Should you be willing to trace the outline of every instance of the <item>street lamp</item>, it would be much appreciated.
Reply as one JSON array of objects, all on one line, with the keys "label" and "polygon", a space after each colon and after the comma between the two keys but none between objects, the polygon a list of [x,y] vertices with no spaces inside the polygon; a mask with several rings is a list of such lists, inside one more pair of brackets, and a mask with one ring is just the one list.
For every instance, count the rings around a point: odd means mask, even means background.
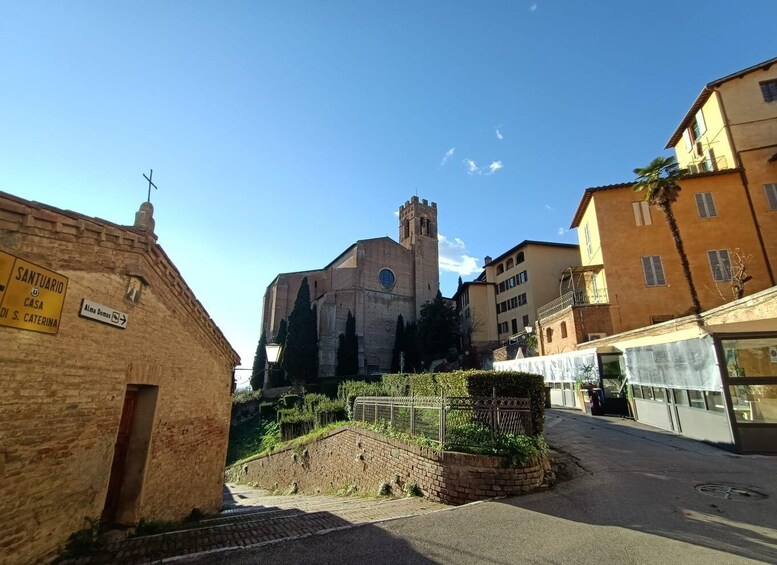
[{"label": "street lamp", "polygon": [[266,344],[265,347],[266,358],[269,366],[265,370],[265,383],[267,383],[270,372],[272,368],[272,365],[278,361],[282,349],[282,345],[272,342]]}]

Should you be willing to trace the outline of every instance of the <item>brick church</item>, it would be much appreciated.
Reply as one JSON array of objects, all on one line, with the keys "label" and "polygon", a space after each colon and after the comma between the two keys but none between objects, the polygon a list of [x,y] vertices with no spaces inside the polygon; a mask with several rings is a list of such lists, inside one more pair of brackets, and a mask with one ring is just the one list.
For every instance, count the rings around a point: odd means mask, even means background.
[{"label": "brick church", "polygon": [[359,346],[359,364],[362,373],[386,372],[390,370],[397,318],[401,313],[406,323],[416,321],[421,307],[436,296],[439,286],[439,260],[437,234],[437,204],[414,196],[399,208],[399,243],[388,237],[358,240],[322,269],[279,274],[267,288],[264,297],[262,328],[269,341],[277,334],[281,320],[289,317],[302,280],[307,276],[312,302],[316,307],[319,342],[319,377],[335,375],[338,335],[344,333],[348,311],[354,315]]}]

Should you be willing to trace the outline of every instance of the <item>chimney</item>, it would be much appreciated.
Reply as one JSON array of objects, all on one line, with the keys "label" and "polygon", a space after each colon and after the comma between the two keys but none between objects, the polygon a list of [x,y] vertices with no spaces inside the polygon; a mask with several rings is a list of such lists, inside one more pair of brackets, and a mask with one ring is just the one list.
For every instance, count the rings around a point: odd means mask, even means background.
[{"label": "chimney", "polygon": [[492,261],[492,258],[489,256],[485,256],[484,262],[484,266],[488,264]]}]

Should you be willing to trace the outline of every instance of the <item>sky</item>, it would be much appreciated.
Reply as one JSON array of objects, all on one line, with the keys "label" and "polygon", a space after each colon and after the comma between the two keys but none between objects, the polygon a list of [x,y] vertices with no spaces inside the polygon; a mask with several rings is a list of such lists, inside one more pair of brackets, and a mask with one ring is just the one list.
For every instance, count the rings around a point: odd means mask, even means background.
[{"label": "sky", "polygon": [[458,279],[471,280],[480,273],[485,255],[497,256],[525,239],[577,243],[577,232],[568,228],[584,188],[633,180],[633,169],[667,153],[665,144],[705,83],[775,56],[775,0],[681,1],[488,0],[296,1],[0,1],[0,191],[128,225],[149,189],[142,175],[152,169],[157,191],[152,192],[158,241],[242,359],[242,367],[251,367],[259,335],[263,293],[277,273],[322,268],[358,239],[398,235],[397,208],[413,195],[438,203],[441,291],[452,296]]}]

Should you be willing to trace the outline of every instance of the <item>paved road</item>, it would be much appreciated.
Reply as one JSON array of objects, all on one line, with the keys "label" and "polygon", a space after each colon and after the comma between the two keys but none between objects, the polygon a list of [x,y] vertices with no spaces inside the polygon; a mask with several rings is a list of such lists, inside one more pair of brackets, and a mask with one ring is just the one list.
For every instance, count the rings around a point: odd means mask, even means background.
[{"label": "paved road", "polygon": [[[551,490],[515,498],[474,504],[446,511],[381,523],[245,550],[208,555],[196,563],[462,563],[640,564],[644,563],[725,564],[764,562],[777,564],[777,458],[736,455],[625,420],[585,416],[573,411],[551,410],[547,413],[546,436],[552,446],[569,454],[561,459],[566,474],[572,476]],[[700,494],[695,487],[713,483],[737,486],[728,499],[724,489],[710,491],[720,497]],[[746,487],[753,491],[750,497],[735,494]],[[769,497],[757,500],[759,492]]]}]

